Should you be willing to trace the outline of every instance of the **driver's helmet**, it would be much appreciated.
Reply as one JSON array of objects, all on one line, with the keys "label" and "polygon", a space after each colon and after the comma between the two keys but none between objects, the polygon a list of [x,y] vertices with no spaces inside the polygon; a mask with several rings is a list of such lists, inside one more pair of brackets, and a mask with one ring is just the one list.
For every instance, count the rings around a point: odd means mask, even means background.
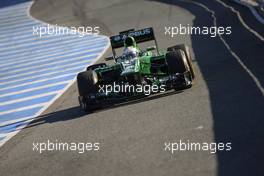
[{"label": "driver's helmet", "polygon": [[136,48],[132,47],[128,47],[124,49],[124,54],[123,52],[124,55],[132,58],[136,58],[137,57],[139,52],[138,51]]},{"label": "driver's helmet", "polygon": [[126,56],[128,56],[132,58],[136,58],[137,57],[139,53],[139,49],[138,49],[134,38],[130,36],[128,36],[124,41],[124,47],[125,45],[124,53],[122,53]]}]

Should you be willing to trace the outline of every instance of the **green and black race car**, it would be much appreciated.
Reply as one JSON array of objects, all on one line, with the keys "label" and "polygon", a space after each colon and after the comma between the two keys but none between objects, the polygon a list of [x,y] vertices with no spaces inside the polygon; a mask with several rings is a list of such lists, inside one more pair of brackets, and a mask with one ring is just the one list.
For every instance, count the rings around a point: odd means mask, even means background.
[{"label": "green and black race car", "polygon": [[[80,107],[86,111],[89,112],[100,108],[106,104],[112,104],[135,98],[144,97],[157,92],[162,92],[173,89],[178,90],[183,90],[192,86],[192,82],[195,76],[194,70],[192,65],[192,61],[189,49],[186,45],[178,45],[170,47],[165,51],[159,51],[154,33],[153,28],[147,28],[135,31],[134,29],[122,32],[119,35],[111,36],[110,39],[113,55],[105,60],[114,60],[115,64],[109,65],[102,63],[89,66],[86,71],[79,73],[77,77],[77,82],[78,86]],[[147,42],[149,41],[154,41],[155,45],[148,47],[144,50],[139,49],[138,43]],[[116,49],[120,48],[124,47],[124,53],[119,56],[116,53]]]}]

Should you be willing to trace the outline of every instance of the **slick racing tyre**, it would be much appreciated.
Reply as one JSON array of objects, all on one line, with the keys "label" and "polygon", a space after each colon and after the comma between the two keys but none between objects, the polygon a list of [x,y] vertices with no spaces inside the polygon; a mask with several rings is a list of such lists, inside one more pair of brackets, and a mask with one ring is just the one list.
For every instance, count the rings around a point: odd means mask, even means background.
[{"label": "slick racing tyre", "polygon": [[181,44],[179,45],[173,46],[168,48],[167,51],[173,51],[180,50],[184,51],[185,55],[186,56],[189,67],[190,73],[191,71],[192,79],[193,81],[195,78],[195,73],[194,68],[192,62],[192,60],[189,47],[183,44]]},{"label": "slick racing tyre", "polygon": [[90,112],[96,109],[97,107],[95,100],[96,99],[91,99],[91,95],[96,94],[97,88],[94,82],[93,76],[93,72],[92,70],[88,70],[80,73],[77,76],[77,82],[79,94],[79,102],[81,109],[85,110],[86,112]]},{"label": "slick racing tyre", "polygon": [[182,75],[183,77],[183,84],[180,86],[179,87],[175,86],[174,89],[176,90],[180,90],[184,89],[189,88],[192,86],[192,78],[189,65],[188,66],[187,58],[183,50],[176,50],[174,51],[167,52],[166,56],[166,60],[168,67],[169,74],[176,74],[178,73]]},{"label": "slick racing tyre", "polygon": [[168,67],[169,73],[174,74],[179,73],[183,73],[187,71],[189,71],[189,67],[185,53],[181,50],[175,50],[177,51],[172,51],[167,53],[166,56],[166,61],[168,65]]},{"label": "slick racing tyre", "polygon": [[97,88],[96,83],[94,79],[94,74],[96,74],[93,70],[97,68],[104,67],[108,66],[104,63],[101,63],[97,64],[91,65],[87,67],[86,71],[82,72],[77,75],[77,83],[79,94],[79,102],[81,109],[85,110],[86,112],[90,112],[98,108],[99,108],[99,106],[96,102],[95,98],[91,98],[91,96],[96,94],[97,92]]},{"label": "slick racing tyre", "polygon": [[96,93],[96,87],[94,83],[93,75],[93,71],[91,70],[87,71],[85,71],[78,74],[77,77],[77,82],[79,94],[81,96],[85,96],[92,93]]}]

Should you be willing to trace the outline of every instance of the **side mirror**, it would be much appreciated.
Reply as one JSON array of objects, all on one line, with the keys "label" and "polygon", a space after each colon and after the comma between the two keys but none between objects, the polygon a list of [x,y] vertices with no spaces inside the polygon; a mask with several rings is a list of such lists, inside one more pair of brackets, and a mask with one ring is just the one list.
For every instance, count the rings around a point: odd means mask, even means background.
[{"label": "side mirror", "polygon": [[114,57],[112,56],[108,57],[107,58],[106,56],[105,61],[114,60]]},{"label": "side mirror", "polygon": [[147,47],[146,51],[151,51],[156,50],[156,46],[149,46],[151,47]]}]

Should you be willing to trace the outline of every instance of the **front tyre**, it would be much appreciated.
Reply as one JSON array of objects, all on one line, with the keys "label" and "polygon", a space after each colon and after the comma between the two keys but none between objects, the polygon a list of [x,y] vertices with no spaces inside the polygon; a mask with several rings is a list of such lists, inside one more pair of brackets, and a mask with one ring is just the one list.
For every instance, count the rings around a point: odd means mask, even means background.
[{"label": "front tyre", "polygon": [[177,50],[175,51],[167,52],[166,57],[166,61],[168,66],[168,70],[169,74],[171,74],[175,75],[180,74],[180,79],[182,79],[183,85],[174,87],[175,90],[179,90],[183,89],[190,88],[192,84],[192,78],[189,65],[185,54],[182,50]]},{"label": "front tyre", "polygon": [[190,52],[190,50],[188,46],[184,44],[179,44],[181,45],[176,45],[168,48],[167,51],[173,51],[182,50],[185,54],[188,64],[189,68],[192,78],[193,81],[195,78],[195,73],[194,68],[192,62],[192,58]]}]

